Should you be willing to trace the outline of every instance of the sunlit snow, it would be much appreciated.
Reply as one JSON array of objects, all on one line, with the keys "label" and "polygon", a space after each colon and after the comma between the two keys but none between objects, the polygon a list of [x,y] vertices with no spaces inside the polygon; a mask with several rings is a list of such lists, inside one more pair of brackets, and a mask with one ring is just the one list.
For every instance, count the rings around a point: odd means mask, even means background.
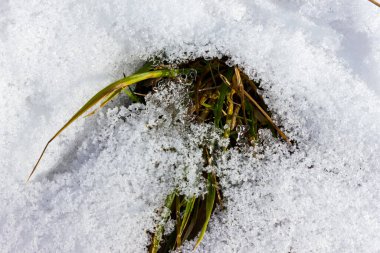
[{"label": "sunlit snow", "polygon": [[[218,132],[210,126],[186,124],[184,104],[186,85],[173,83],[149,98],[147,105],[128,105],[123,96],[94,116],[77,121],[52,144],[30,184],[25,181],[45,143],[80,106],[103,86],[134,71],[151,55],[164,52],[172,60],[199,56],[207,58],[227,55],[231,57],[231,64],[239,64],[250,77],[262,80],[263,95],[277,123],[297,143],[293,148],[261,131],[264,146],[255,147],[260,155],[252,156],[250,149],[245,152],[229,151],[217,160],[218,168],[227,208],[214,214],[203,241],[196,252],[380,252],[380,9],[367,1],[200,0],[130,1],[118,0],[96,1],[78,1],[0,0],[0,252],[145,252],[157,217],[156,210],[161,207],[166,195],[178,184],[186,194],[200,194],[206,189],[194,176],[202,166],[201,151],[196,147],[199,142],[220,141]],[[194,242],[187,242],[182,249],[192,253]],[[187,181],[182,181],[185,170],[188,175]],[[167,152],[168,148],[178,152]]]}]

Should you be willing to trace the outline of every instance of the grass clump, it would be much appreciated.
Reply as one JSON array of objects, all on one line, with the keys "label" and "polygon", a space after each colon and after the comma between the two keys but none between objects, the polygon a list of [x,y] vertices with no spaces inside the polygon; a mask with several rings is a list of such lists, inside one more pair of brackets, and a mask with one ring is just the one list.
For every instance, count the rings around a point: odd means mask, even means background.
[{"label": "grass clump", "polygon": [[[222,130],[223,137],[229,139],[229,147],[218,148],[223,152],[230,148],[238,146],[254,145],[258,143],[258,130],[267,127],[275,135],[290,143],[288,138],[272,120],[267,107],[259,91],[259,83],[249,79],[237,66],[229,66],[225,63],[228,58],[207,60],[199,58],[173,66],[163,61],[159,64],[148,62],[134,74],[123,78],[107,86],[96,94],[81,108],[67,122],[48,142],[28,178],[28,181],[34,173],[48,145],[66,128],[78,118],[86,113],[96,105],[100,103],[98,108],[90,112],[87,116],[94,114],[97,110],[103,107],[115,97],[122,92],[127,95],[132,103],[145,103],[145,97],[149,92],[154,92],[160,81],[167,79],[191,79],[191,88],[189,94],[189,98],[192,102],[188,109],[188,113],[194,123],[205,124],[211,124]],[[156,226],[155,230],[151,235],[151,243],[147,250],[152,253],[167,252],[174,249],[179,249],[185,241],[198,237],[194,249],[200,244],[204,236],[212,214],[216,207],[223,209],[223,196],[218,177],[215,171],[203,171],[203,176],[207,185],[207,193],[202,196],[184,196],[176,189],[167,196],[160,215],[161,219]],[[208,146],[201,146],[205,169],[216,165],[212,154]],[[172,218],[175,222],[175,230],[170,233],[165,233],[165,224]]]}]

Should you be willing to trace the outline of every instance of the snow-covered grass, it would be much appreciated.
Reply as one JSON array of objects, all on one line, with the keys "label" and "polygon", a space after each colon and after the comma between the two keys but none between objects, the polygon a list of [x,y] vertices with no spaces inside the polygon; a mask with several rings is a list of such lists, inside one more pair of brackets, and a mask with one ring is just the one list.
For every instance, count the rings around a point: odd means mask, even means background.
[{"label": "snow-covered grass", "polygon": [[[199,150],[189,149],[188,153],[202,154],[203,162],[197,162],[195,166],[190,166],[184,161],[168,164],[155,157],[154,167],[158,169],[160,165],[173,167],[173,171],[158,179],[175,185],[174,189],[166,198],[162,208],[158,211],[161,218],[156,223],[149,248],[150,253],[165,252],[174,249],[179,249],[186,240],[198,237],[194,250],[201,242],[207,229],[210,218],[214,210],[218,208],[223,208],[222,190],[219,183],[217,171],[221,154],[232,149],[248,152],[252,156],[258,156],[257,150],[246,148],[262,146],[262,140],[258,137],[263,129],[271,130],[273,135],[282,139],[292,146],[292,143],[278,126],[274,123],[259,91],[260,83],[250,79],[236,66],[228,66],[224,63],[229,58],[207,60],[200,58],[186,61],[181,64],[158,63],[157,59],[146,63],[135,73],[109,84],[98,92],[81,107],[53,136],[47,143],[28,177],[27,183],[38,167],[40,161],[48,147],[61,133],[82,115],[91,116],[122,94],[127,94],[130,103],[136,103],[151,104],[155,96],[157,108],[164,107],[167,115],[160,115],[157,121],[169,121],[167,128],[176,127],[178,121],[184,132],[195,123],[204,126],[197,129],[206,133],[193,133],[193,141]],[[177,145],[168,143],[161,146],[162,151],[178,154]],[[167,223],[175,223],[175,229],[166,230]],[[150,130],[154,129],[161,124],[145,125]],[[120,119],[129,120],[124,116],[119,115]],[[192,158],[188,156],[183,159],[188,160]],[[219,132],[220,138],[215,138]],[[205,190],[199,192],[200,187]],[[98,103],[99,107],[93,109]],[[166,157],[165,153],[160,157]],[[175,217],[175,221],[170,220]],[[159,93],[154,95],[150,93]]]},{"label": "snow-covered grass", "polygon": [[[380,22],[379,9],[367,1],[263,1],[259,0],[187,1],[105,1],[4,1],[0,2],[0,142],[0,252],[145,252],[150,239],[145,232],[153,229],[156,210],[170,191],[172,181],[159,182],[155,178],[164,178],[172,168],[163,165],[159,170],[153,167],[158,160],[167,164],[199,161],[198,153],[187,150],[198,137],[183,131],[181,127],[168,129],[157,117],[166,111],[156,106],[120,107],[103,111],[95,117],[79,121],[64,133],[50,149],[35,179],[26,186],[25,180],[43,145],[74,112],[101,87],[130,73],[150,55],[163,50],[172,58],[187,58],[189,54],[207,57],[230,55],[233,63],[238,64],[253,78],[261,78],[265,99],[276,121],[286,129],[289,137],[297,141],[297,149],[291,150],[265,132],[261,133],[266,142],[257,157],[232,151],[219,160],[221,181],[227,203],[225,211],[214,216],[198,252],[376,252],[380,250],[380,167],[379,147],[380,133]],[[181,147],[182,153],[170,157],[161,153],[161,147],[168,143]],[[156,124],[160,125],[150,132],[146,124]],[[183,246],[190,251],[195,242]]]}]

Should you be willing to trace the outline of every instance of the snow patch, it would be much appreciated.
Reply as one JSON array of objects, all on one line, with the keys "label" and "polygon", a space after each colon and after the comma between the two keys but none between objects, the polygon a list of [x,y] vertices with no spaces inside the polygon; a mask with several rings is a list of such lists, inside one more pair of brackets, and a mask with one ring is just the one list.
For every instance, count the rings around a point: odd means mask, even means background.
[{"label": "snow patch", "polygon": [[[259,156],[233,150],[221,157],[218,162],[227,209],[214,215],[198,252],[375,252],[380,250],[380,189],[379,185],[380,93],[380,18],[377,7],[368,2],[324,1],[201,0],[181,1],[131,1],[111,0],[106,2],[80,1],[56,1],[48,2],[19,0],[0,2],[0,107],[0,170],[0,251],[5,252],[119,252],[145,252],[149,239],[146,232],[153,228],[157,213],[166,195],[183,177],[183,169],[189,166],[189,181],[181,188],[187,193],[200,193],[203,185],[196,180],[200,157],[194,145],[209,136],[196,134],[203,132],[217,139],[218,133],[208,126],[190,126],[180,122],[172,129],[172,115],[152,97],[147,107],[138,106],[109,108],[87,120],[80,120],[66,131],[50,148],[33,181],[26,186],[24,181],[45,142],[86,100],[103,86],[132,72],[151,55],[163,51],[172,59],[229,55],[232,63],[241,65],[252,78],[262,79],[263,95],[276,121],[297,144],[297,149],[289,149],[263,132],[265,146],[257,147]],[[176,153],[162,152],[162,148],[174,146],[178,149]],[[185,251],[192,250],[193,241],[184,246]],[[162,161],[157,170],[154,165],[157,161]],[[171,163],[181,168],[175,170]]]}]

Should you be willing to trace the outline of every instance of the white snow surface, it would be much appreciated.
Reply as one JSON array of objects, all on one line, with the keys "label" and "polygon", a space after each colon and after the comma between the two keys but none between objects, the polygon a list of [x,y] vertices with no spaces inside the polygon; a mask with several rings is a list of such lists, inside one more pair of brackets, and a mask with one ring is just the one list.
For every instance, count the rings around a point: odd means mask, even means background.
[{"label": "white snow surface", "polygon": [[[122,97],[93,117],[78,120],[51,145],[31,182],[26,185],[25,180],[45,143],[73,113],[103,86],[133,72],[148,56],[164,51],[172,59],[201,56],[206,57],[229,55],[233,64],[238,64],[252,77],[263,79],[264,97],[278,123],[291,138],[297,142],[297,147],[290,147],[262,131],[263,146],[259,147],[261,155],[253,157],[251,152],[229,151],[218,160],[218,170],[226,202],[226,209],[214,215],[198,252],[380,252],[380,44],[380,9],[367,1],[234,0],[142,1],[109,0],[105,1],[82,1],[0,0],[0,252],[145,252],[159,210],[167,194],[178,184],[186,194],[201,193],[205,188],[196,179],[202,164],[201,152],[197,146],[199,142],[220,141],[218,131],[209,126],[187,125],[182,101],[186,88],[180,84],[173,83],[150,98],[146,106],[139,105],[127,106]],[[189,242],[182,247],[185,252],[191,252],[195,242]],[[187,182],[183,181],[183,174],[187,172]]]}]

